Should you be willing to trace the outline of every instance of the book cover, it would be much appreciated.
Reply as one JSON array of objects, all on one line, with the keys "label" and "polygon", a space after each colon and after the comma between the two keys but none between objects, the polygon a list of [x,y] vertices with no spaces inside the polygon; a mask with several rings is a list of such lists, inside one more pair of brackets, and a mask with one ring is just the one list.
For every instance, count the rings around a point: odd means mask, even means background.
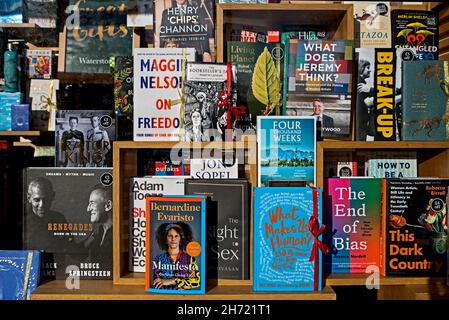
[{"label": "book cover", "polygon": [[44,250],[44,271],[43,276],[48,279],[56,279],[65,280],[69,277],[79,277],[79,279],[112,279],[112,168],[38,168],[34,167],[25,169],[24,175],[23,196],[24,209],[23,238],[24,250]]},{"label": "book cover", "polygon": [[337,176],[340,177],[344,177],[357,176],[357,162],[355,161],[338,161],[337,164]]},{"label": "book cover", "polygon": [[29,104],[12,104],[11,107],[11,130],[16,131],[27,131],[29,130],[30,108]]},{"label": "book cover", "polygon": [[304,180],[306,185],[315,184],[316,176],[316,169],[315,165],[316,153],[316,125],[314,117],[284,116],[267,116],[265,117],[258,117],[257,131],[258,151],[258,186],[268,186],[269,180]]},{"label": "book cover", "polygon": [[214,1],[210,0],[201,1],[189,0],[178,0],[176,1],[154,0],[154,48],[195,48],[195,61],[206,62],[215,62],[215,23],[214,19],[215,13]]},{"label": "book cover", "polygon": [[284,89],[284,100],[295,94],[346,94],[351,93],[352,81],[352,64],[353,40],[303,40],[289,39],[288,65],[288,69],[284,71],[287,78],[287,85]]},{"label": "book cover", "polygon": [[37,287],[40,279],[41,263],[41,252],[36,250],[35,251],[27,250],[0,250],[0,300],[29,300],[31,292],[33,292]]},{"label": "book cover", "polygon": [[40,28],[56,28],[57,24],[58,16],[58,4],[56,0],[27,0],[23,1],[24,7],[24,19],[26,22],[33,23],[37,24]]},{"label": "book cover", "polygon": [[[247,180],[243,179],[222,179],[218,180],[202,179],[187,179],[185,183],[185,194],[202,195],[210,197],[210,206],[216,208],[214,220],[216,220],[216,224],[209,223],[208,228],[208,243],[207,252],[208,256],[212,261],[208,266],[208,273],[209,277],[215,276],[219,279],[248,280],[250,272],[249,266],[250,254],[249,248],[250,240],[249,234],[250,230],[249,223],[249,184]],[[209,214],[207,219],[213,219]]]},{"label": "book cover", "polygon": [[58,110],[56,114],[55,131],[55,145],[56,151],[55,162],[55,166],[60,167],[105,167],[112,166],[112,141],[115,141],[115,122],[114,111],[104,110]]},{"label": "book cover", "polygon": [[29,97],[32,111],[37,110],[42,110],[49,111],[57,108],[57,90],[59,90],[59,80],[57,79],[46,80],[42,79],[31,79],[30,86]]},{"label": "book cover", "polygon": [[386,198],[384,209],[385,237],[384,249],[385,253],[385,275],[390,276],[437,276],[442,277],[446,275],[447,245],[447,205],[449,181],[444,179],[388,179],[385,186]]},{"label": "book cover", "polygon": [[395,141],[399,140],[399,130],[398,117],[399,109],[398,104],[401,98],[400,92],[396,92],[395,82],[396,76],[396,62],[393,49],[357,48],[355,55],[358,64],[357,68],[356,101],[356,118],[355,122],[356,130],[356,140],[361,141]]},{"label": "book cover", "polygon": [[402,124],[402,139],[408,141],[446,141],[449,137],[448,121],[449,77],[449,65],[447,61],[413,61],[411,62],[403,62],[402,87],[403,85]]},{"label": "book cover", "polygon": [[183,113],[182,103],[184,84],[185,79],[183,69],[187,61],[194,61],[195,57],[195,51],[191,48],[143,48],[134,50],[134,68],[135,72],[134,85],[135,108],[134,111],[134,141],[177,141],[181,140]]},{"label": "book cover", "polygon": [[184,167],[184,163],[182,162],[177,163],[173,163],[169,161],[155,161],[154,165],[155,171],[154,175],[159,176],[182,176],[185,174]]},{"label": "book cover", "polygon": [[[236,126],[237,116],[232,112],[228,109],[235,106],[237,97],[235,68],[225,64],[207,63],[187,63],[186,76],[186,80],[184,88],[184,140],[193,142],[214,140],[217,141],[232,140],[236,134]],[[226,97],[229,87],[230,94],[229,101]]]},{"label": "book cover", "polygon": [[[107,0],[103,1],[97,0],[82,1],[76,0],[69,0],[69,6],[70,12],[67,23],[65,62],[65,72],[82,73],[110,73],[109,60],[110,56],[128,56],[132,55],[132,29],[128,28],[126,24],[127,12],[127,1],[121,0]],[[75,13],[79,14],[79,21],[77,21]]]},{"label": "book cover", "polygon": [[309,225],[314,225],[313,230],[318,230],[322,222],[322,196],[320,190],[307,187],[267,187],[255,189],[254,204],[254,230],[253,291],[308,291],[321,290],[322,284],[322,253],[317,246],[323,237],[319,234],[310,232]]},{"label": "book cover", "polygon": [[325,209],[324,223],[326,226],[325,241],[334,253],[325,256],[325,271],[333,273],[365,273],[366,269],[371,266],[381,267],[380,260],[381,208],[381,179],[367,178],[329,178],[327,182],[327,189],[325,193]]},{"label": "book cover", "polygon": [[22,0],[3,0],[0,4],[0,23],[22,23],[23,21],[23,5]]},{"label": "book cover", "polygon": [[232,163],[228,163],[225,159],[203,158],[200,159],[196,158],[192,158],[190,162],[190,175],[195,179],[223,179],[238,178],[238,159],[235,159]]},{"label": "book cover", "polygon": [[133,107],[134,103],[133,98],[133,89],[134,83],[133,78],[134,74],[133,70],[134,70],[133,56],[124,56],[120,57],[113,57],[111,60],[111,70],[113,75],[114,81],[114,95],[115,111],[117,116],[126,116],[132,120],[133,118]]},{"label": "book cover", "polygon": [[27,64],[28,68],[27,73],[28,78],[33,79],[48,79],[52,78],[52,50],[26,50],[26,54]]},{"label": "book cover", "polygon": [[21,92],[14,93],[0,92],[0,131],[8,131],[12,130],[12,105],[21,103]]},{"label": "book cover", "polygon": [[147,197],[147,227],[146,232],[147,236],[146,277],[146,291],[156,293],[185,294],[205,294],[206,288],[206,231],[206,197],[189,195],[183,196]]},{"label": "book cover", "polygon": [[129,270],[132,272],[145,272],[146,250],[146,198],[150,196],[159,197],[169,195],[184,195],[184,183],[185,177],[133,177],[130,182],[130,203],[132,210],[129,223],[130,225],[129,241],[130,239],[129,256]]},{"label": "book cover", "polygon": [[405,152],[401,153],[395,152],[393,153],[375,153],[368,161],[368,176],[379,178],[414,178],[418,177],[417,152]]},{"label": "book cover", "polygon": [[281,114],[282,106],[282,92],[284,55],[284,45],[280,43],[251,43],[245,42],[231,41],[227,43],[227,58],[232,64],[236,66],[236,74],[238,82],[237,99],[237,105],[243,105],[247,107],[246,117],[250,117],[254,125],[256,124],[256,117],[260,115]]},{"label": "book cover", "polygon": [[391,47],[396,49],[401,47],[410,48],[416,48],[418,53],[426,57],[424,60],[438,60],[439,48],[439,25],[438,16],[434,11],[404,10],[397,9],[392,11],[392,38]]},{"label": "book cover", "polygon": [[353,4],[354,15],[355,47],[360,48],[391,48],[391,16],[390,8],[391,10],[390,2],[363,2],[355,1]]},{"label": "book cover", "polygon": [[343,137],[349,137],[351,125],[351,94],[343,94],[339,95],[310,95],[298,96],[290,95],[285,108],[285,114],[291,116],[291,115],[304,116],[313,116],[316,118],[317,130],[317,136],[322,138]]},{"label": "book cover", "polygon": [[153,0],[134,0],[129,2],[129,8],[127,16],[127,27],[144,27],[153,26]]}]

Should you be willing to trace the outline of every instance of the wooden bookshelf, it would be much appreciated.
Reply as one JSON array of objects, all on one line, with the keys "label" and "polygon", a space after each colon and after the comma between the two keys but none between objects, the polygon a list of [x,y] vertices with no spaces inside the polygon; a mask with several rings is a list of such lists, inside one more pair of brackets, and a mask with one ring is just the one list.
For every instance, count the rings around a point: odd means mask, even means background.
[{"label": "wooden bookshelf", "polygon": [[[387,277],[381,276],[379,280],[381,286],[408,285],[440,285],[444,284],[446,280],[445,278],[431,277]],[[371,274],[331,274],[323,277],[326,286],[365,286],[367,277]]]},{"label": "wooden bookshelf", "polygon": [[40,136],[42,132],[38,131],[0,131],[0,137],[2,136],[11,137],[30,136]]},{"label": "wooden bookshelf", "polygon": [[[129,247],[129,241],[128,237],[129,229],[129,217],[131,213],[129,199],[129,186],[130,178],[137,176],[137,162],[138,150],[149,149],[188,150],[193,158],[204,158],[211,157],[212,154],[220,153],[224,150],[230,150],[236,153],[239,158],[239,164],[243,164],[245,176],[253,187],[257,184],[257,166],[256,159],[257,155],[256,142],[253,136],[245,140],[236,142],[146,142],[118,141],[113,143],[113,176],[115,181],[113,188],[113,283],[117,285],[139,285],[143,286],[145,283],[144,273],[140,273],[130,272],[128,267]],[[233,286],[246,285],[251,285],[251,280],[219,280],[218,285],[223,286],[229,285]],[[252,225],[252,210],[250,216],[251,225],[250,230],[250,263],[252,263],[252,250],[253,246]],[[252,279],[252,267],[250,270],[250,279]],[[251,200],[253,195],[251,190]]]},{"label": "wooden bookshelf", "polygon": [[112,281],[98,280],[88,280],[80,282],[80,289],[74,290],[67,289],[64,280],[56,280],[44,284],[38,287],[31,295],[31,300],[201,300],[303,300],[336,300],[336,295],[332,288],[326,287],[320,292],[288,293],[253,293],[251,286],[220,286],[212,288],[204,295],[154,294],[145,292],[144,286],[113,285]]},{"label": "wooden bookshelf", "polygon": [[296,25],[321,26],[330,31],[330,35],[331,39],[353,39],[353,9],[352,5],[344,4],[334,5],[314,3],[305,4],[297,3],[271,3],[267,4],[216,4],[216,22],[217,62],[223,62],[226,56],[225,50],[225,42],[229,40],[230,30],[226,30],[227,25],[231,24],[236,27],[248,25],[266,28],[268,30],[279,30],[281,26]]},{"label": "wooden bookshelf", "polygon": [[39,27],[37,24],[33,23],[0,23],[0,28],[34,28]]}]

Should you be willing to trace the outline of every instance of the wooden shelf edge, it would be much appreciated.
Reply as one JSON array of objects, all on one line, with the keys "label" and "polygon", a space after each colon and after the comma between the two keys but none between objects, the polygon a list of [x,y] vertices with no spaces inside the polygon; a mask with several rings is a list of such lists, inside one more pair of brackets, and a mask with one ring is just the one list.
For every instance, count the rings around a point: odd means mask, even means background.
[{"label": "wooden shelf edge", "polygon": [[[386,277],[380,276],[380,284],[381,286],[385,285],[389,286],[398,285],[437,285],[446,283],[446,278],[432,277]],[[366,280],[369,275],[367,274],[335,274],[324,277],[324,282],[326,286],[362,286],[366,285]]]},{"label": "wooden shelf edge", "polygon": [[0,28],[35,28],[40,27],[35,23],[0,23]]},{"label": "wooden shelf edge", "polygon": [[0,131],[0,136],[40,136],[42,132],[38,131]]},{"label": "wooden shelf edge", "polygon": [[330,149],[449,149],[449,141],[376,141],[372,142],[362,141],[321,141],[317,142],[317,146],[321,148],[329,150]]},{"label": "wooden shelf edge", "polygon": [[250,286],[218,286],[211,289],[204,295],[160,294],[153,294],[145,292],[144,286],[135,286],[113,285],[112,281],[104,280],[90,280],[80,281],[80,289],[70,290],[66,288],[64,280],[54,280],[41,285],[31,294],[31,300],[199,300],[197,299],[206,300],[336,300],[336,294],[331,287],[325,287],[322,291],[316,292],[288,292],[276,293],[272,292],[262,293],[255,293]]}]

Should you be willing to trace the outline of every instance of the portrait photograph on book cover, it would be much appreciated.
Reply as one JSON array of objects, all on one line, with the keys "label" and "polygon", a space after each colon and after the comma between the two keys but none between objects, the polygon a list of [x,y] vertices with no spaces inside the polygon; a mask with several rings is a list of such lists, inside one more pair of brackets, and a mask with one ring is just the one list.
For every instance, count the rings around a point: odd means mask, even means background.
[{"label": "portrait photograph on book cover", "polygon": [[112,166],[112,143],[115,139],[115,115],[113,110],[58,110],[56,114],[55,135],[55,145],[56,151],[55,162],[55,166],[62,167],[105,167]]},{"label": "portrait photograph on book cover", "polygon": [[146,244],[147,248],[146,263],[146,291],[155,293],[192,294],[205,293],[206,264],[205,260],[206,240],[205,221],[206,197],[191,195],[187,196],[177,195],[179,196],[155,197],[147,197],[147,239]]},{"label": "portrait photograph on book cover", "polygon": [[73,266],[70,275],[79,276],[83,279],[112,279],[112,168],[28,168],[25,173],[24,186],[24,219],[23,234],[24,248],[30,250],[44,250],[44,259],[45,263],[44,274],[46,278],[65,279],[67,275],[66,266]]}]

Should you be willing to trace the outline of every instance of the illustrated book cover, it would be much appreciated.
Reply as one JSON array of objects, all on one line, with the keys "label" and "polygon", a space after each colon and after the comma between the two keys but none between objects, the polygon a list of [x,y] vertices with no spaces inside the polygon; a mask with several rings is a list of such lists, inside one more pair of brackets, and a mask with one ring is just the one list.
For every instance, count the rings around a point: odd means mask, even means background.
[{"label": "illustrated book cover", "polygon": [[253,234],[254,234],[253,291],[316,291],[322,289],[322,251],[317,247],[325,247],[321,244],[322,238],[320,232],[322,220],[322,195],[320,190],[307,187],[264,187],[255,189]]},{"label": "illustrated book cover", "polygon": [[206,197],[202,196],[188,195],[184,196],[147,197],[147,226],[146,233],[147,237],[146,274],[146,291],[154,293],[183,294],[204,294],[206,290],[206,232]]},{"label": "illustrated book cover", "polygon": [[360,48],[391,48],[391,9],[390,2],[378,2],[354,1],[353,4],[354,11],[355,47]]},{"label": "illustrated book cover", "polygon": [[311,183],[315,184],[316,174],[316,123],[314,117],[284,116],[258,116],[257,130],[258,152],[258,186],[268,186],[270,180],[304,180],[307,186]]},{"label": "illustrated book cover", "polygon": [[23,238],[24,250],[44,250],[44,261],[43,276],[47,279],[56,279],[65,280],[69,277],[77,277],[81,279],[112,279],[112,168],[40,168],[35,167],[25,169],[23,185],[24,220],[23,227]]},{"label": "illustrated book cover", "polygon": [[[249,246],[250,242],[249,231],[250,233],[249,220],[249,182],[245,179],[222,179],[218,180],[202,179],[187,179],[185,183],[185,195],[202,195],[210,197],[210,205],[215,207],[217,211],[214,211],[216,224],[209,223],[208,228],[208,241],[207,254],[212,261],[209,265],[208,270],[209,278],[214,276],[218,279],[249,280],[249,265],[250,255]],[[208,214],[209,219],[213,218]]]},{"label": "illustrated book cover", "polygon": [[130,179],[130,202],[132,211],[130,215],[130,229],[129,238],[130,242],[129,255],[129,270],[132,272],[145,272],[146,251],[146,197],[151,196],[184,195],[184,181],[186,177],[158,177],[151,176],[147,177],[135,177]]}]

